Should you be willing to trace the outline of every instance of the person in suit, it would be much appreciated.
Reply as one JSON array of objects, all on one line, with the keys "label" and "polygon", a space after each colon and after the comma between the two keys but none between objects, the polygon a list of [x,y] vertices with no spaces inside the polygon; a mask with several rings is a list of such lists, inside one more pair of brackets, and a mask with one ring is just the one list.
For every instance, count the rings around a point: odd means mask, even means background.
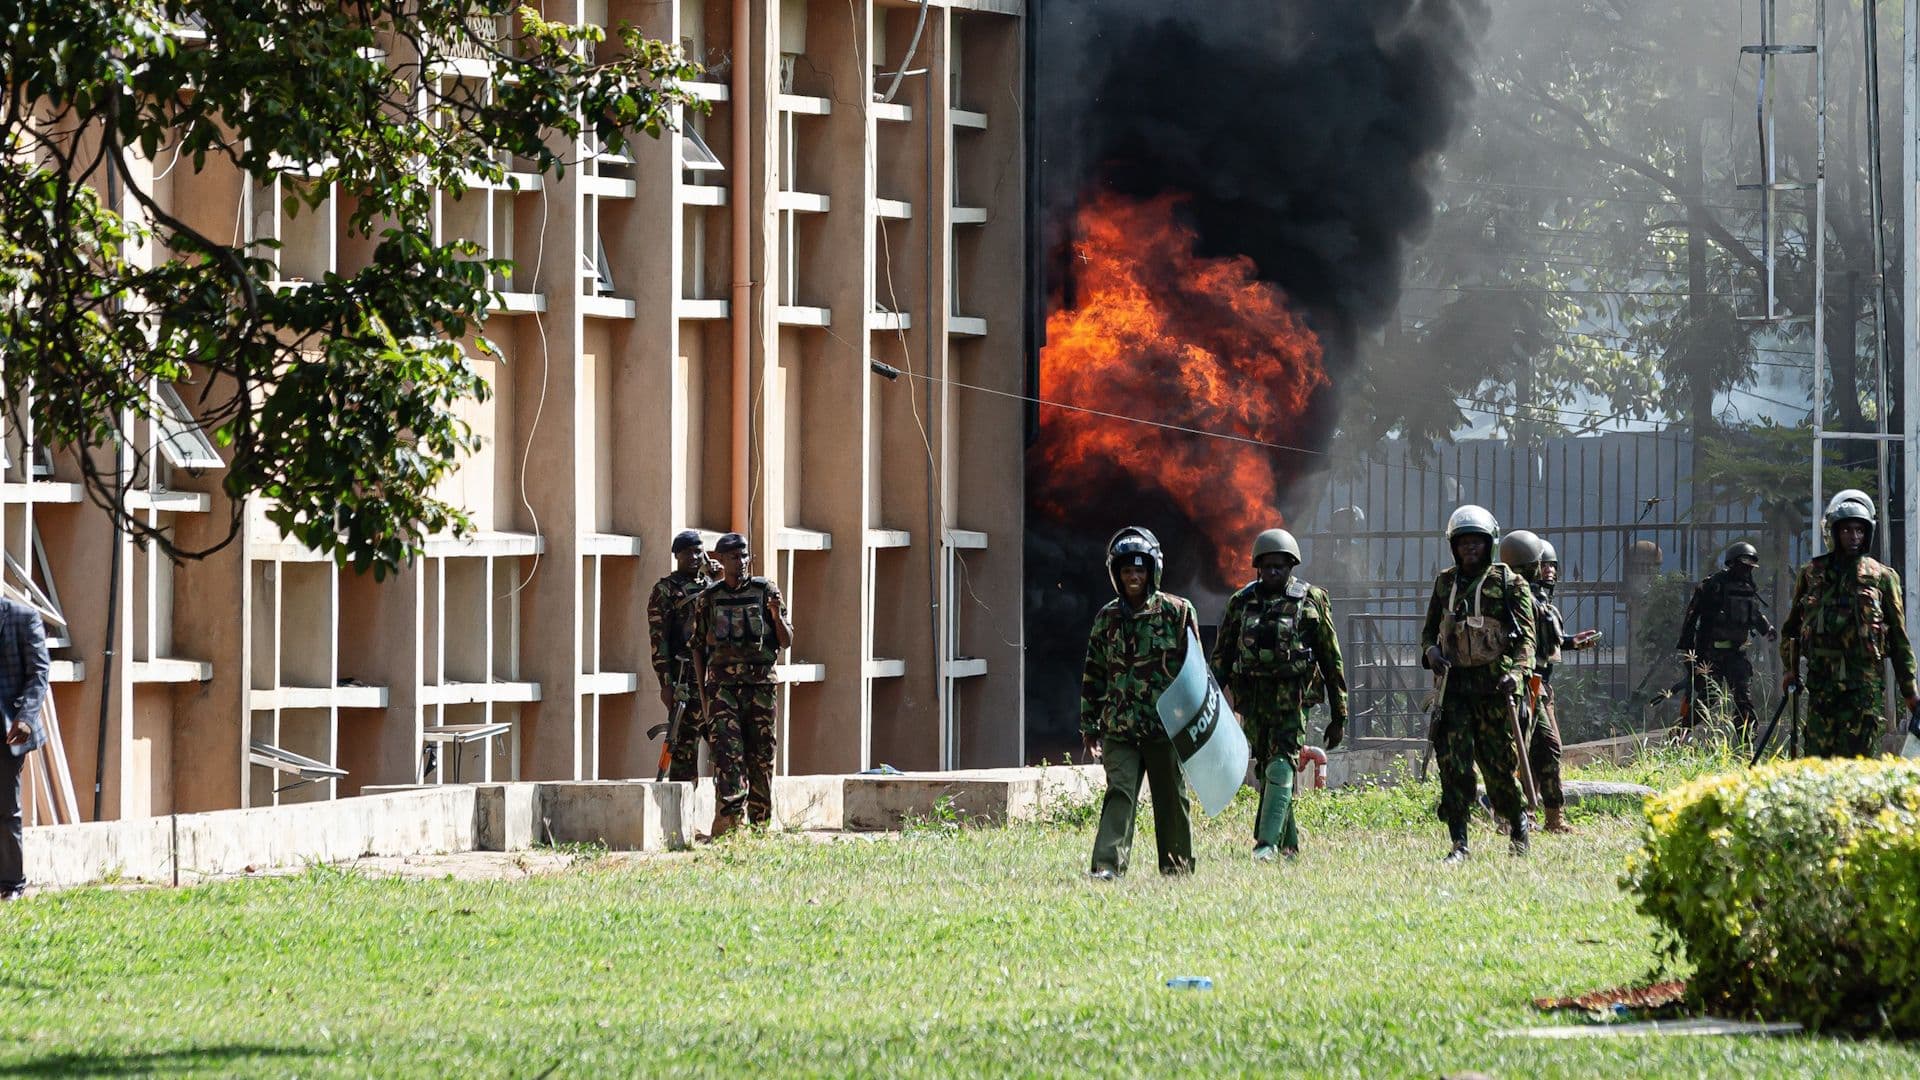
[{"label": "person in suit", "polygon": [[36,610],[7,597],[0,597],[0,728],[5,730],[6,753],[0,755],[0,901],[19,899],[26,889],[23,849],[22,776],[27,754],[39,748],[46,739],[39,712],[48,689],[49,661],[43,622]]}]

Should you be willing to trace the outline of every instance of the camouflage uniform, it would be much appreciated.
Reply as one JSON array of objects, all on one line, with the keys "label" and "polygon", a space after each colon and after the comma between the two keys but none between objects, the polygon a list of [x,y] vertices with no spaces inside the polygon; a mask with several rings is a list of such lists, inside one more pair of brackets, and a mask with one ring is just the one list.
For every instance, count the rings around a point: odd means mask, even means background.
[{"label": "camouflage uniform", "polygon": [[784,617],[784,601],[778,588],[768,579],[750,576],[737,589],[717,580],[700,593],[694,604],[694,646],[701,654],[705,676],[706,720],[713,746],[717,817],[739,818],[742,810],[753,823],[766,824],[771,818],[771,780],[775,758],[776,729],[775,720],[777,639],[774,620]]},{"label": "camouflage uniform", "polygon": [[695,599],[711,582],[703,574],[674,571],[658,580],[649,597],[647,610],[653,669],[661,686],[670,687],[675,709],[684,711],[672,738],[669,780],[691,781],[697,778],[697,758],[699,742],[708,735],[703,718],[699,692],[694,680],[692,664],[693,607]]},{"label": "camouflage uniform", "polygon": [[1160,872],[1183,873],[1193,866],[1188,796],[1177,753],[1158,715],[1157,701],[1171,684],[1184,662],[1187,630],[1198,628],[1197,614],[1188,599],[1154,590],[1136,611],[1117,598],[1098,612],[1091,631],[1082,684],[1080,728],[1084,737],[1101,739],[1107,786],[1092,857],[1092,870],[1124,874],[1128,864],[1143,773],[1152,793]]},{"label": "camouflage uniform", "polygon": [[1910,698],[1916,694],[1915,656],[1905,628],[1901,580],[1896,571],[1866,555],[1850,561],[1832,551],[1814,558],[1799,571],[1787,618],[1781,628],[1780,652],[1786,672],[1797,672],[1800,659],[1808,661],[1805,682],[1810,697],[1804,736],[1807,755],[1819,757],[1863,757],[1877,753],[1876,742],[1884,729],[1885,662],[1892,661],[1901,697]]},{"label": "camouflage uniform", "polygon": [[[1269,592],[1254,581],[1232,595],[1227,602],[1210,661],[1216,680],[1232,694],[1234,706],[1253,743],[1256,775],[1262,779],[1262,810],[1271,797],[1290,801],[1277,836],[1261,835],[1262,813],[1256,813],[1256,842],[1297,850],[1300,841],[1291,809],[1293,762],[1305,739],[1308,715],[1315,704],[1329,700],[1333,724],[1345,724],[1348,710],[1344,670],[1328,593],[1297,578],[1290,578],[1282,588]],[[1268,765],[1284,761],[1285,771],[1269,778]]]},{"label": "camouflage uniform", "polygon": [[1484,614],[1500,619],[1505,631],[1505,650],[1497,661],[1474,667],[1452,666],[1447,675],[1441,707],[1429,733],[1441,778],[1440,818],[1452,828],[1463,829],[1477,798],[1473,769],[1477,760],[1493,809],[1508,821],[1519,821],[1525,806],[1515,777],[1519,761],[1510,722],[1515,698],[1497,687],[1504,675],[1520,679],[1530,670],[1534,645],[1535,621],[1530,587],[1522,577],[1504,564],[1492,563],[1483,575],[1452,589],[1460,574],[1456,567],[1443,570],[1436,581],[1421,635],[1422,666],[1427,668],[1426,649],[1439,645],[1444,653],[1449,647],[1439,636],[1450,593],[1454,593],[1453,614],[1459,620],[1473,614],[1476,585],[1484,578],[1480,607]]},{"label": "camouflage uniform", "polygon": [[1684,616],[1678,646],[1681,652],[1691,654],[1697,667],[1705,669],[1705,675],[1726,687],[1743,740],[1752,741],[1757,712],[1751,693],[1752,663],[1745,651],[1754,633],[1766,637],[1774,629],[1762,611],[1757,588],[1750,576],[1744,577],[1725,567],[1704,579],[1693,593]]},{"label": "camouflage uniform", "polygon": [[1533,702],[1534,713],[1528,743],[1528,761],[1542,808],[1553,811],[1563,810],[1565,803],[1561,771],[1562,745],[1551,681],[1553,668],[1560,658],[1562,647],[1568,644],[1561,615],[1545,586],[1533,581],[1529,587],[1535,615],[1535,658],[1532,671],[1538,682],[1538,691]]}]

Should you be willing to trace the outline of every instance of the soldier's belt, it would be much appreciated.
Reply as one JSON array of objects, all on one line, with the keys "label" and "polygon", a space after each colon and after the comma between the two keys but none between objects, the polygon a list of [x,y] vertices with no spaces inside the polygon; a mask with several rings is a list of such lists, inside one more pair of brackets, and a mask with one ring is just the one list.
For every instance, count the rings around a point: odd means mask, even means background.
[{"label": "soldier's belt", "polygon": [[1739,643],[1721,640],[1723,641],[1715,641],[1710,644],[1711,649],[1717,651],[1737,651],[1743,649],[1745,643]]}]

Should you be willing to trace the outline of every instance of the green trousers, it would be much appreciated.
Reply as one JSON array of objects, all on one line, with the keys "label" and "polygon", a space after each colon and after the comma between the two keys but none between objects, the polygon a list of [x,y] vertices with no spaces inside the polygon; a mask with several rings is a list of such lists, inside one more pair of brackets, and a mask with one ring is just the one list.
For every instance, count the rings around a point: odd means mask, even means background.
[{"label": "green trousers", "polygon": [[1295,762],[1291,756],[1281,755],[1266,761],[1263,772],[1264,779],[1255,824],[1255,844],[1298,850],[1300,843],[1293,808],[1295,777]]},{"label": "green trousers", "polygon": [[1174,747],[1167,740],[1144,744],[1108,738],[1103,741],[1102,755],[1107,784],[1093,850],[1091,868],[1121,875],[1127,872],[1142,779],[1150,785],[1160,872],[1167,874],[1190,872],[1193,867],[1189,798]]}]

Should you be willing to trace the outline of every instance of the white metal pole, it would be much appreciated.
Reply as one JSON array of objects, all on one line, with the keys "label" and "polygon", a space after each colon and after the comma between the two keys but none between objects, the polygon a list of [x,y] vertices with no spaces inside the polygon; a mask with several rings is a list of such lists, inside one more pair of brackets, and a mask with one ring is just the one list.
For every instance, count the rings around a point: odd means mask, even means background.
[{"label": "white metal pole", "polygon": [[[1826,259],[1825,243],[1826,203],[1825,195],[1827,82],[1826,75],[1826,0],[1816,0],[1814,16],[1816,39],[1816,164],[1814,180],[1815,224],[1811,242],[1814,254],[1813,321],[1813,357],[1814,365],[1812,413],[1813,445],[1812,476],[1812,511],[1816,517],[1823,511],[1824,403],[1826,384],[1826,344],[1824,340]],[[1813,546],[1817,552],[1820,548],[1824,530],[1815,526]]]},{"label": "white metal pole", "polygon": [[1901,453],[1904,524],[1904,597],[1909,636],[1920,633],[1920,556],[1920,476],[1916,476],[1916,451],[1920,451],[1920,362],[1920,305],[1915,302],[1920,290],[1920,275],[1916,271],[1916,258],[1920,258],[1916,229],[1920,227],[1920,92],[1920,0],[1905,0],[1903,24],[1903,119],[1902,164],[1903,327],[1901,356],[1903,423]]}]

